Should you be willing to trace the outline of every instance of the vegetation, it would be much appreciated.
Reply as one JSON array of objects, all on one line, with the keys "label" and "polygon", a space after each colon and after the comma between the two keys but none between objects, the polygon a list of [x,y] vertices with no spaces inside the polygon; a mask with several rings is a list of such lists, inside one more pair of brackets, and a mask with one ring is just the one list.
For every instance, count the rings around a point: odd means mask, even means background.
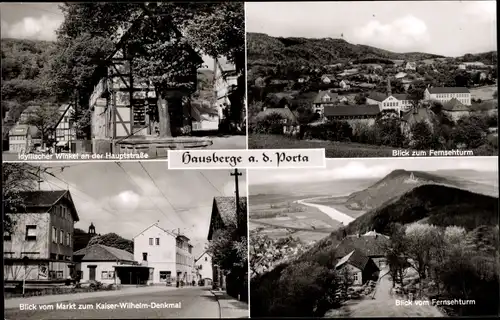
[{"label": "vegetation", "polygon": [[123,238],[115,233],[109,233],[102,235],[98,235],[92,238],[86,246],[90,246],[96,244],[101,244],[107,246],[112,247],[126,251],[133,254],[133,241],[128,239]]}]

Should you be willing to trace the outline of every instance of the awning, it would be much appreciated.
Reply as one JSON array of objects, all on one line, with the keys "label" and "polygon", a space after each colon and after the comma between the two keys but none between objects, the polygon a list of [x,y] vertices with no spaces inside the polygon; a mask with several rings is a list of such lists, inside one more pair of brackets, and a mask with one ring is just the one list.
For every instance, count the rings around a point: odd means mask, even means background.
[{"label": "awning", "polygon": [[57,142],[56,146],[65,146],[70,142],[68,141],[64,140],[66,141],[61,141]]}]

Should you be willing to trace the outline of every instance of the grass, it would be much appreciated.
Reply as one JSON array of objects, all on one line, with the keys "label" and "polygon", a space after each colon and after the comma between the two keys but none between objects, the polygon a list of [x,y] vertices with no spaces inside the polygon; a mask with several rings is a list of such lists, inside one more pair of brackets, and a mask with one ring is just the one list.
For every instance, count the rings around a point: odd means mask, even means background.
[{"label": "grass", "polygon": [[491,86],[487,86],[476,88],[472,88],[470,89],[471,95],[472,98],[484,100],[489,100],[493,99],[493,94],[496,90],[497,92],[497,87],[498,86],[495,85]]},{"label": "grass", "polygon": [[325,148],[325,154],[327,158],[348,158],[377,157],[392,157],[392,152],[395,148],[383,146],[379,146],[356,143],[316,140],[300,140],[295,138],[282,135],[256,134],[250,134],[248,137],[248,144],[250,149],[292,149]]}]

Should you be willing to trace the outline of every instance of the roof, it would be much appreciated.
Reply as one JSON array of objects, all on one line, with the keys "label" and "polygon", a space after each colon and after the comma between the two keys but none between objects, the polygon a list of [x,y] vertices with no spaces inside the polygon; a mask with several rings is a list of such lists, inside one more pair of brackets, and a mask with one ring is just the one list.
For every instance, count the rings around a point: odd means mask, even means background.
[{"label": "roof", "polygon": [[443,110],[450,111],[469,111],[469,108],[467,107],[458,100],[456,98],[452,98],[452,99],[443,104]]},{"label": "roof", "polygon": [[328,77],[330,79],[335,79],[335,75],[331,74],[326,74],[322,75],[322,78]]},{"label": "roof", "polygon": [[392,94],[392,96],[398,100],[410,100],[407,94]]},{"label": "roof", "polygon": [[210,256],[210,254],[206,251],[204,251],[199,257],[194,260],[195,262],[195,263],[201,259],[204,255],[206,255]]},{"label": "roof", "polygon": [[191,103],[191,116],[198,121],[205,120],[210,121],[214,121],[205,115],[213,115],[218,116],[219,114],[217,109],[212,107],[209,101],[203,100],[193,100]]},{"label": "roof", "polygon": [[395,77],[397,78],[401,77],[405,77],[407,74],[408,73],[400,72],[396,74]]},{"label": "roof", "polygon": [[227,73],[236,72],[236,68],[234,64],[230,63],[225,57],[221,57],[214,59],[217,66],[218,65],[222,72]]},{"label": "roof", "polygon": [[80,221],[69,190],[53,190],[49,191],[45,190],[40,190],[36,191],[23,191],[18,193],[22,200],[26,208],[49,208],[58,203],[63,197],[67,196],[72,206],[71,210],[74,221]]},{"label": "roof", "polygon": [[331,106],[325,107],[324,112],[325,116],[362,116],[366,115],[371,116],[375,116],[379,114],[380,110],[378,105],[354,105],[356,106],[348,105],[339,105],[337,106]]},{"label": "roof", "polygon": [[[223,224],[222,228],[227,225],[234,225],[237,223],[236,218],[236,197],[214,197],[211,216],[208,238],[210,241],[216,226],[217,216],[219,216]],[[240,197],[240,208],[246,205],[247,197]]]},{"label": "roof", "polygon": [[180,234],[178,234],[176,238],[179,239],[186,241],[186,242],[190,240],[187,236]]},{"label": "roof", "polygon": [[124,250],[100,244],[95,244],[82,249],[74,253],[74,255],[84,255],[82,261],[134,261],[133,254]]},{"label": "roof", "polygon": [[420,122],[432,119],[433,115],[432,111],[426,108],[418,108],[417,113],[415,113],[413,109],[407,112],[402,116],[402,120],[409,123],[413,123]]},{"label": "roof", "polygon": [[57,127],[63,119],[66,114],[70,109],[73,106],[70,104],[64,104],[66,105],[61,105],[58,110],[59,110],[60,113],[61,111],[61,115],[58,121],[56,122],[55,127]]},{"label": "roof", "polygon": [[389,240],[386,236],[378,236],[360,235],[359,237],[356,235],[350,235],[343,239],[337,246],[335,250],[335,254],[337,258],[343,257],[351,252],[355,250],[360,252],[359,253],[368,257],[380,257],[385,256],[385,246]]},{"label": "roof", "polygon": [[168,234],[174,237],[176,237],[176,235],[172,232],[159,226],[158,223],[159,222],[156,222],[154,223],[143,230],[135,236],[134,235],[133,239],[135,238],[154,226],[158,228]]},{"label": "roof", "polygon": [[435,87],[431,88],[428,88],[429,93],[433,94],[452,93],[470,93],[469,89],[465,87]]},{"label": "roof", "polygon": [[30,125],[20,124],[15,126],[9,131],[9,135],[12,136],[27,136],[30,131]]},{"label": "roof", "polygon": [[384,101],[387,97],[387,95],[383,93],[377,92],[371,92],[368,96],[367,98],[380,102]]},{"label": "roof", "polygon": [[282,116],[283,118],[288,119],[294,122],[297,120],[295,114],[288,108],[266,108],[266,109],[258,113],[256,117],[257,120],[260,120],[272,114],[278,114]]},{"label": "roof", "polygon": [[338,93],[333,93],[329,91],[319,91],[319,92],[316,96],[313,103],[317,104],[320,103],[331,103],[331,101],[327,102],[322,101],[323,97],[325,96],[329,96],[331,100],[334,100],[338,98]]},{"label": "roof", "polygon": [[416,62],[407,62],[407,65],[414,66],[416,66]]},{"label": "roof", "polygon": [[347,263],[361,270],[364,270],[368,263],[370,258],[363,254],[358,250],[353,250],[348,254],[341,259],[336,265],[335,267],[337,268],[341,266],[346,263]]}]

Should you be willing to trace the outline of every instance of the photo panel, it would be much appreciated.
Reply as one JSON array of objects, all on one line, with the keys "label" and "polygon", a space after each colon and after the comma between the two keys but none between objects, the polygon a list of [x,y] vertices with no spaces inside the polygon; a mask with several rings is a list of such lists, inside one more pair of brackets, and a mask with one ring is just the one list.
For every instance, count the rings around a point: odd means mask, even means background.
[{"label": "photo panel", "polygon": [[402,2],[333,1],[317,3],[303,2],[246,2],[247,58],[247,79],[249,110],[249,149],[325,148],[327,158],[341,158],[465,156],[498,156],[497,44],[496,7],[494,1],[406,1]]},{"label": "photo panel", "polygon": [[77,318],[95,319],[204,318],[249,318],[248,296],[249,290],[247,240],[248,236],[246,170],[167,170],[167,162],[95,162],[3,163],[4,191],[4,274],[6,319],[54,319]]},{"label": "photo panel", "polygon": [[2,5],[2,93],[3,157],[7,161],[96,160],[132,160],[165,159],[169,149],[246,149],[245,36],[244,3],[172,3],[104,3],[49,3],[45,4],[11,3]]},{"label": "photo panel", "polygon": [[249,170],[249,221],[250,301],[251,317],[404,317],[493,316],[497,314],[499,297],[497,260],[499,247],[498,206],[498,157],[469,157],[465,158],[328,159],[326,169]]}]

